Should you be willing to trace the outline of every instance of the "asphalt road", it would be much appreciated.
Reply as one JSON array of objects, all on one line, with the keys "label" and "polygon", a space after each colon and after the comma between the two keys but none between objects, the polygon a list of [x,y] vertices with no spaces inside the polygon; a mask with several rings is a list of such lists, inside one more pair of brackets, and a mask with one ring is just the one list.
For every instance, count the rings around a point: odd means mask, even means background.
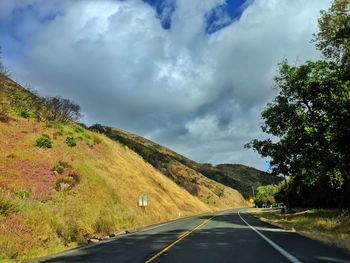
[{"label": "asphalt road", "polygon": [[350,254],[342,250],[322,244],[294,233],[280,229],[260,221],[241,210],[236,209],[229,211],[192,217],[153,227],[94,245],[73,250],[39,261],[52,262],[173,262],[269,262],[350,262]]}]

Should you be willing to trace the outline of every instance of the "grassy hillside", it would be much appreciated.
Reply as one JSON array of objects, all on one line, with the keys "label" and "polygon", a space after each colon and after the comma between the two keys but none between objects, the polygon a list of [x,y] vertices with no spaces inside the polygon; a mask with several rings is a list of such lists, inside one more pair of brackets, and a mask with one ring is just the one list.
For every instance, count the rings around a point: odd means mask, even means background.
[{"label": "grassy hillside", "polygon": [[236,181],[239,186],[240,184],[239,191],[245,196],[252,196],[252,186],[255,190],[259,186],[263,185],[278,184],[282,179],[251,167],[246,166],[238,164],[221,164],[214,167],[219,170],[227,176],[231,178]]},{"label": "grassy hillside", "polygon": [[[253,168],[242,165],[234,165],[226,164],[214,166],[210,164],[203,164],[197,163],[171,150],[151,141],[131,133],[122,130],[99,125],[94,125],[90,129],[103,133],[112,139],[125,145],[139,154],[148,162],[175,182],[183,187],[192,194],[198,196],[202,201],[214,206],[218,205],[217,196],[221,199],[222,188],[218,187],[212,187],[214,181],[239,191],[245,198],[252,196],[252,186],[255,188],[261,185],[274,184],[279,182],[280,178],[271,175]],[[209,199],[207,194],[198,193],[199,189],[204,189],[203,185],[208,185],[208,188],[215,194]],[[202,178],[199,182],[197,178]]]},{"label": "grassy hillside", "polygon": [[[62,123],[56,120],[48,121],[40,117],[44,109],[38,107],[40,98],[22,88],[14,82],[4,77],[0,78],[0,260],[18,261],[48,254],[86,243],[89,237],[101,237],[110,233],[117,233],[129,229],[206,211],[246,205],[241,195],[234,190],[212,181],[193,171],[189,171],[179,163],[175,161],[168,163],[168,170],[177,175],[184,173],[177,178],[182,181],[177,183],[162,174],[138,154],[121,144],[110,139],[103,135],[87,130],[73,122]],[[149,198],[149,205],[143,212],[138,206],[137,202],[139,194],[147,194]],[[191,181],[191,185],[181,183]]]},{"label": "grassy hillside", "polygon": [[139,154],[144,160],[152,165],[178,185],[187,190],[190,194],[199,198],[204,203],[213,209],[219,209],[234,205],[235,206],[244,203],[244,199],[236,190],[229,187],[226,187],[220,183],[206,177],[197,170],[192,168],[198,164],[164,147],[146,139],[128,132],[123,131],[119,129],[98,125],[93,125],[91,130],[104,134],[110,138],[125,145],[126,146]]}]

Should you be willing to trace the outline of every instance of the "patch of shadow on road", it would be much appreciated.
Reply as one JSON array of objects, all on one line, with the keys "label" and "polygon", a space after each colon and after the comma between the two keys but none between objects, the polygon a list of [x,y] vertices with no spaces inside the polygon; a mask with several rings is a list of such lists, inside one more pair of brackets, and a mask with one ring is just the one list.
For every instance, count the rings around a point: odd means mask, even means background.
[{"label": "patch of shadow on road", "polygon": [[[275,250],[264,240],[260,237],[235,214],[225,214],[213,217],[209,215],[199,217],[202,221],[210,219],[207,224],[196,230],[160,256],[154,261],[177,262],[229,262],[232,258],[241,262],[265,262],[268,257],[270,262],[283,262],[287,260]],[[117,238],[111,241],[92,246],[85,247],[62,254],[55,258],[48,259],[44,262],[144,262],[175,241],[185,231],[189,229],[176,229],[178,230],[168,231],[161,233],[154,233],[140,232]],[[260,221],[253,217],[245,214],[244,218],[262,233],[281,246],[294,256],[304,262],[326,262],[326,259],[331,259],[335,262],[349,262],[350,258],[348,254],[343,253],[341,250],[335,249],[293,233],[285,232],[276,232],[272,231],[276,227]]]}]

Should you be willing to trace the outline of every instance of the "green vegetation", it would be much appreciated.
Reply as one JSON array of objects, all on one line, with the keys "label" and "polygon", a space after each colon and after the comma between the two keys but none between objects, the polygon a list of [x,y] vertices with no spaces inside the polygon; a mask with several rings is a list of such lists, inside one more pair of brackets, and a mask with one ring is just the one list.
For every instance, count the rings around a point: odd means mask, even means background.
[{"label": "green vegetation", "polygon": [[28,119],[30,117],[30,113],[29,113],[26,111],[21,111],[20,116],[26,119]]},{"label": "green vegetation", "polygon": [[343,210],[319,209],[304,209],[302,210],[296,210],[293,212],[286,214],[282,214],[276,211],[264,212],[253,210],[251,213],[263,220],[282,228],[294,231],[311,238],[317,239],[328,244],[342,247],[350,251],[350,216],[349,212]]},{"label": "green vegetation", "polygon": [[64,167],[63,166],[59,164],[55,164],[52,169],[52,171],[54,171],[58,173],[59,174],[63,174],[64,170]]},{"label": "green vegetation", "polygon": [[[265,123],[262,127],[263,131],[279,139],[278,141],[270,139],[262,140],[254,140],[246,146],[253,148],[264,157],[272,158],[271,164],[273,174],[280,174],[290,178],[289,185],[285,186],[276,196],[278,200],[293,206],[322,207],[350,207],[350,97],[350,54],[349,35],[350,17],[347,0],[335,0],[329,10],[322,12],[319,22],[320,31],[315,35],[316,47],[325,55],[326,59],[313,62],[309,61],[299,66],[290,66],[286,60],[280,64],[279,75],[274,79],[280,94],[261,112]],[[282,193],[287,191],[288,195]]]},{"label": "green vegetation", "polygon": [[252,196],[252,187],[254,188],[254,192],[258,188],[256,187],[273,184],[278,184],[282,180],[280,177],[274,176],[268,173],[258,170],[254,168],[238,164],[219,164],[211,169],[216,169],[220,171],[225,177],[229,177],[233,181],[232,186],[233,187],[241,192],[243,196],[247,198]]},{"label": "green vegetation", "polygon": [[66,144],[70,147],[75,147],[77,144],[76,139],[74,137],[70,136],[69,135],[66,139]]},{"label": "green vegetation", "polygon": [[264,186],[261,186],[257,187],[257,190],[255,202],[256,205],[261,206],[261,204],[272,205],[276,204],[276,201],[274,197],[275,195],[278,191],[278,189],[277,185],[268,185]]},{"label": "green vegetation", "polygon": [[41,137],[36,140],[36,144],[35,145],[41,148],[52,148],[52,144],[53,144],[52,140],[46,135],[42,135]]}]

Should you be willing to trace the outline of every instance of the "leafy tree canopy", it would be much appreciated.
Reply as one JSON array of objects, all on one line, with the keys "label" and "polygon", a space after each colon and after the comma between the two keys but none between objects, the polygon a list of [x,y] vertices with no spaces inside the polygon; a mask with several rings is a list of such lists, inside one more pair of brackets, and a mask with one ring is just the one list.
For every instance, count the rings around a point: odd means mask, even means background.
[{"label": "leafy tree canopy", "polygon": [[279,94],[262,112],[264,123],[262,130],[273,137],[265,140],[253,140],[246,146],[253,148],[264,157],[271,157],[272,173],[293,177],[294,185],[318,188],[321,184],[325,191],[333,191],[335,196],[339,196],[339,201],[336,197],[333,204],[340,201],[345,204],[344,198],[349,200],[350,180],[350,81],[349,75],[350,63],[350,17],[348,0],[335,0],[328,11],[323,11],[319,20],[319,31],[315,36],[316,47],[324,53],[326,59],[314,62],[309,61],[300,66],[290,66],[286,60],[280,64],[279,72],[274,81]]}]

